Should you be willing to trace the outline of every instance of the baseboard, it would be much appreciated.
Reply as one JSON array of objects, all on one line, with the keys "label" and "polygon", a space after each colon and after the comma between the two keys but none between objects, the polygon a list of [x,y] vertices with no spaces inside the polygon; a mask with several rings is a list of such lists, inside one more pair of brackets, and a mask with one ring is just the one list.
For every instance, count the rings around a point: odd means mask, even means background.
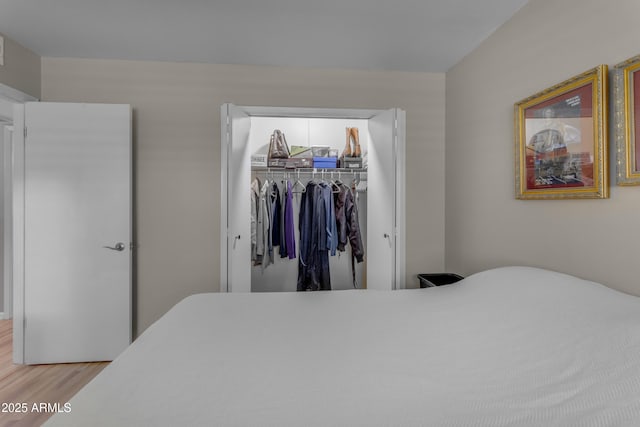
[{"label": "baseboard", "polygon": [[0,320],[5,320],[4,312],[0,312]]}]

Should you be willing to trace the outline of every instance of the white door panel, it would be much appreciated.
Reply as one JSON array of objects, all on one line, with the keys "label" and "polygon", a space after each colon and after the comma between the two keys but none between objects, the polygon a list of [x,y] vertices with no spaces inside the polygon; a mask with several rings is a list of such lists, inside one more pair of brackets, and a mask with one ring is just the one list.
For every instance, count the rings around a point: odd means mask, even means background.
[{"label": "white door panel", "polygon": [[[24,269],[25,363],[50,363],[107,360],[115,358],[131,341],[131,115],[129,105],[41,103],[28,103],[25,107],[25,125],[28,133],[25,139]],[[105,248],[114,247],[119,243],[125,246],[122,251]]]},{"label": "white door panel", "polygon": [[400,109],[396,109],[395,167],[395,176],[396,180],[395,195],[396,199],[395,210],[396,241],[395,254],[395,271],[396,289],[402,289],[406,288],[406,212],[405,208],[406,204],[406,131],[406,112]]},{"label": "white door panel", "polygon": [[[250,190],[251,179],[249,134],[251,125],[250,116],[236,106],[231,104],[223,105],[222,118],[224,124],[228,117],[229,126],[223,136],[226,141],[227,168],[223,168],[223,182],[226,182],[226,188],[223,188],[223,197],[227,202],[226,226],[224,223],[221,232],[227,229],[226,251],[228,255],[227,264],[227,276],[221,278],[221,290],[231,292],[251,292],[251,278],[250,261],[251,257]],[[223,141],[223,155],[225,145]]]},{"label": "white door panel", "polygon": [[368,200],[367,223],[367,287],[371,289],[378,289],[382,290],[395,289],[395,200],[396,175],[395,164],[396,110],[389,110],[372,117],[369,121],[370,142],[368,156],[368,187],[367,196]]}]

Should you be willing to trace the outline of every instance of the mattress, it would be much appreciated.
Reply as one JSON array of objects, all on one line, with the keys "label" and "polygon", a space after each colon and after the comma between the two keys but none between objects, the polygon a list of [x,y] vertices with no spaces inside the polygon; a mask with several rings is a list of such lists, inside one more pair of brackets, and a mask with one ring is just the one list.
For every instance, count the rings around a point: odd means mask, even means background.
[{"label": "mattress", "polygon": [[526,267],[508,267],[475,274],[455,284],[436,288],[392,291],[354,290],[304,293],[201,294],[186,298],[144,332],[137,340],[70,401],[72,412],[56,414],[46,426],[559,426],[640,426],[640,298],[627,295],[598,284],[558,273]]}]

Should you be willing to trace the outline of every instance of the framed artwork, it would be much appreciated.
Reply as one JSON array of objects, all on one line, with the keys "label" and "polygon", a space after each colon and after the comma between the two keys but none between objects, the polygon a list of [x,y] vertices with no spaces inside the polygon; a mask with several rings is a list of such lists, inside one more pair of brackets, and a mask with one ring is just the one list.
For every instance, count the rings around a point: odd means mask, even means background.
[{"label": "framed artwork", "polygon": [[607,65],[601,65],[525,99],[515,104],[516,199],[549,199],[608,198],[607,121]]},{"label": "framed artwork", "polygon": [[614,119],[617,162],[617,185],[640,185],[640,133],[636,134],[636,129],[640,129],[640,54],[615,66],[613,74],[614,88]]}]

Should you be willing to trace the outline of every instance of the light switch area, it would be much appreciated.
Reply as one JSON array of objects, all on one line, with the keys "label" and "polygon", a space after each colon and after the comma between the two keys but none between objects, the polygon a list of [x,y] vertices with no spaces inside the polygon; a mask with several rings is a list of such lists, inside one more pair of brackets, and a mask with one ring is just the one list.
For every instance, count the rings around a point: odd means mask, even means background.
[{"label": "light switch area", "polygon": [[2,36],[0,36],[0,66],[3,66],[4,64],[4,37]]}]

